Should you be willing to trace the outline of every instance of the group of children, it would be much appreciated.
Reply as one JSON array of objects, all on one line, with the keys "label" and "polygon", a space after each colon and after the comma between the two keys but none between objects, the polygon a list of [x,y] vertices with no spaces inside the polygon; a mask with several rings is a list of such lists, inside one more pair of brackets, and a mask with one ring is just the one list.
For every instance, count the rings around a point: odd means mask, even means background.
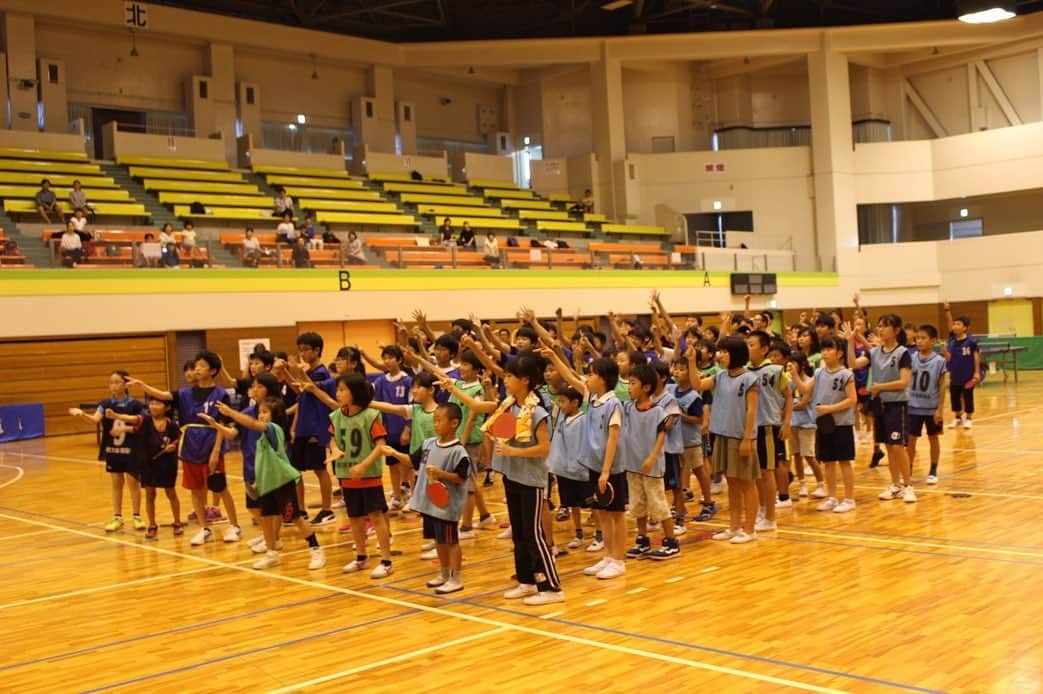
[{"label": "group of children", "polygon": [[[202,351],[185,369],[191,385],[172,392],[154,388],[116,370],[109,380],[110,395],[93,413],[69,412],[102,425],[102,457],[112,478],[113,532],[122,528],[122,488],[130,486],[134,528],[156,538],[155,490],[163,489],[171,504],[175,536],[185,532],[174,487],[179,459],[200,530],[191,539],[192,546],[214,541],[206,493],[214,493],[229,516],[224,542],[237,542],[243,536],[224,472],[228,443],[237,439],[242,455],[247,508],[263,530],[251,543],[260,570],[280,564],[281,527],[294,525],[310,546],[310,570],[326,565],[314,528],[336,523],[335,507],[345,508],[356,555],[342,570],[383,578],[393,574],[389,513],[419,513],[425,542],[421,558],[438,560],[440,572],[426,584],[441,595],[462,590],[460,541],[497,524],[484,499],[493,471],[501,476],[509,524],[499,536],[513,540],[516,585],[503,596],[535,605],[564,601],[553,539],[555,497],[560,504],[557,519],[572,521],[569,550],[584,547],[584,521],[596,528],[586,551],[603,555],[582,573],[607,580],[626,574],[626,559],[666,560],[679,556],[696,478],[701,509],[693,519],[705,523],[719,512],[713,495],[727,485],[729,521],[712,539],[743,545],[776,528],[776,509],[793,507],[790,489],[798,482],[797,498],[818,498],[817,511],[843,513],[854,509],[855,428],[860,412],[873,424],[874,440],[886,450],[891,483],[879,498],[916,502],[911,469],[917,439],[926,427],[931,461],[927,484],[936,484],[946,373],[957,422],[968,428],[981,365],[966,317],[956,318],[947,348],[937,353],[938,332],[931,324],[915,327],[915,350],[898,315],[884,314],[872,333],[857,301],[853,324],[825,313],[774,334],[770,312],[737,318],[723,313],[720,326],[703,326],[697,318],[679,328],[653,293],[651,322],[626,322],[609,313],[608,329],[618,349],[608,352],[609,335],[581,325],[567,340],[560,310],[555,321],[541,321],[527,308],[517,313],[521,325],[512,336],[474,318],[455,320],[447,333],[435,336],[422,312],[415,312],[412,330],[397,322],[397,344],[382,346],[379,360],[355,347],[343,347],[327,369],[321,335],[302,333],[294,357],[260,350],[251,355],[247,377],[232,380],[216,354]],[[308,520],[302,482],[308,470],[317,477],[321,509]],[[140,386],[150,398],[147,407],[129,395],[129,386]],[[637,536],[628,548],[626,513],[636,520]],[[371,564],[367,536],[375,534],[380,558]],[[238,399],[216,382],[220,377],[235,383]],[[145,486],[147,523],[140,516],[140,486]],[[812,492],[805,479],[805,464],[817,480]],[[393,486],[389,500],[384,491],[385,466]],[[365,377],[366,363],[379,370],[375,379]]]}]

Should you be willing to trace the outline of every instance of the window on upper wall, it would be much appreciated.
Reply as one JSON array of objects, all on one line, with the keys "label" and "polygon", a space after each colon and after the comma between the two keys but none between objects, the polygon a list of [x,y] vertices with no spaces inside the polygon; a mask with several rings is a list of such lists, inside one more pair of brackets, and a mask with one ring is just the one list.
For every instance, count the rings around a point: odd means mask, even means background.
[{"label": "window on upper wall", "polygon": [[983,236],[983,220],[979,218],[977,219],[963,219],[949,223],[949,234],[950,240],[979,237]]}]

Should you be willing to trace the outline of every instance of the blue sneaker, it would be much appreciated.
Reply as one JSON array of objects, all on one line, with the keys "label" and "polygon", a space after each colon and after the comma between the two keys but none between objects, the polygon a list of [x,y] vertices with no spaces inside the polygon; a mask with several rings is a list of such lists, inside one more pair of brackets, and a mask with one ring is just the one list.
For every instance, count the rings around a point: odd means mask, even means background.
[{"label": "blue sneaker", "polygon": [[718,512],[719,508],[716,502],[712,502],[709,504],[703,504],[700,513],[695,518],[695,522],[706,522],[712,519]]},{"label": "blue sneaker", "polygon": [[651,543],[649,538],[645,536],[638,536],[635,545],[626,552],[626,558],[639,558],[647,554],[651,551]]}]

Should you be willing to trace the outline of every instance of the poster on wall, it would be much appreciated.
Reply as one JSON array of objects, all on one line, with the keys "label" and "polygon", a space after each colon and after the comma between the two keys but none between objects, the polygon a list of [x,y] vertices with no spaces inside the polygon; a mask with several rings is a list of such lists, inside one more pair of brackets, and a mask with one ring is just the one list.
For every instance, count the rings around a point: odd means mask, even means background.
[{"label": "poster on wall", "polygon": [[249,356],[254,352],[256,345],[263,345],[266,351],[270,351],[271,346],[270,342],[270,338],[252,338],[248,339],[239,339],[238,344],[239,360],[240,370],[245,371],[248,366]]},{"label": "poster on wall", "polygon": [[561,175],[561,162],[556,160],[547,160],[544,164],[544,174],[550,176],[557,176]]}]

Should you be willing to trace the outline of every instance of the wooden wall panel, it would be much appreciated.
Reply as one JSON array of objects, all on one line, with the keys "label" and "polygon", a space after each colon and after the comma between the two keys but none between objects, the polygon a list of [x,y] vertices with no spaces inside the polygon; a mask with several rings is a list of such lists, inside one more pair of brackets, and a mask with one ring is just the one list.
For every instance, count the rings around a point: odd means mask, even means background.
[{"label": "wooden wall panel", "polygon": [[[91,432],[92,425],[67,415],[68,407],[99,402],[108,396],[107,379],[114,369],[125,369],[132,375],[158,387],[167,388],[169,383],[167,371],[167,350],[165,336],[135,336],[129,337],[83,338],[0,342],[0,383],[4,384],[0,394],[0,404],[42,403],[44,407],[46,434],[51,435]],[[131,391],[134,396],[143,399],[144,393]]]}]

